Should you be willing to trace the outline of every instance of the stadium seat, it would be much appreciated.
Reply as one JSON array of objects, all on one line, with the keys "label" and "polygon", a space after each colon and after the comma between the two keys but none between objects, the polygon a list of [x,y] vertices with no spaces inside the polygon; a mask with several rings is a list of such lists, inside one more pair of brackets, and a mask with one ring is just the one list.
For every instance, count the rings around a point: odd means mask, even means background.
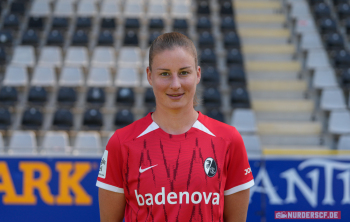
[{"label": "stadium seat", "polygon": [[93,1],[81,1],[78,3],[77,14],[79,16],[87,16],[92,17],[97,15],[97,11],[95,6],[95,2]]},{"label": "stadium seat", "polygon": [[121,14],[121,8],[119,2],[112,0],[107,0],[102,2],[100,14],[102,17],[106,17],[111,18],[115,17]]},{"label": "stadium seat", "polygon": [[38,65],[40,66],[59,67],[59,69],[62,65],[62,53],[61,48],[53,46],[46,46],[42,48],[41,53],[39,57]]},{"label": "stadium seat", "polygon": [[299,34],[303,36],[303,35],[307,35],[309,33],[313,33],[318,34],[317,32],[315,23],[312,17],[309,17],[308,16],[304,17],[296,18],[295,24],[294,28],[295,34],[299,35]]},{"label": "stadium seat", "polygon": [[48,98],[47,92],[44,87],[38,86],[34,86],[30,88],[28,94],[28,102],[32,104],[33,105],[39,105],[43,106],[47,101],[47,96]]},{"label": "stadium seat", "polygon": [[41,154],[52,155],[66,155],[70,153],[69,138],[67,132],[63,131],[57,131],[59,132],[51,131],[47,131],[44,136],[42,145],[42,149]]},{"label": "stadium seat", "polygon": [[350,53],[347,51],[345,50],[341,50],[337,52],[333,58],[333,67],[340,69],[347,68],[350,66]]},{"label": "stadium seat", "polygon": [[23,15],[25,13],[26,9],[26,2],[24,1],[13,1],[10,6],[10,12],[16,14]]},{"label": "stadium seat", "polygon": [[28,45],[37,46],[39,43],[39,36],[36,30],[32,29],[29,29],[25,31],[22,36],[22,41],[21,41],[23,45]]},{"label": "stadium seat", "polygon": [[106,18],[102,18],[100,24],[101,29],[115,29],[117,25],[116,24],[116,19],[112,18],[108,18],[110,17]]},{"label": "stadium seat", "polygon": [[[341,87],[345,88],[343,89],[348,89],[349,91],[350,87],[350,69],[343,69],[345,70],[341,70],[340,75]],[[350,103],[349,104],[350,106]]]},{"label": "stadium seat", "polygon": [[316,89],[321,89],[329,87],[336,87],[338,84],[336,80],[335,74],[333,70],[330,68],[320,67],[322,68],[316,68],[314,71],[314,76],[312,82],[313,87]]},{"label": "stadium seat", "polygon": [[0,155],[3,155],[4,154],[4,150],[5,146],[4,145],[4,141],[2,133],[0,131]]},{"label": "stadium seat", "polygon": [[340,134],[349,134],[350,132],[350,112],[347,110],[332,110],[330,114],[328,126],[328,130],[330,133],[339,135]]},{"label": "stadium seat", "polygon": [[64,37],[62,31],[55,29],[54,29],[50,31],[47,36],[47,45],[53,45],[62,46],[64,43]]},{"label": "stadium seat", "polygon": [[125,29],[139,29],[140,27],[140,22],[138,18],[126,18],[125,20],[124,27],[125,25]]},{"label": "stadium seat", "polygon": [[236,25],[235,22],[231,16],[226,16],[221,18],[221,26],[220,24],[221,32],[235,31],[234,30],[236,29]]},{"label": "stadium seat", "polygon": [[68,18],[62,17],[53,17],[52,22],[52,28],[55,29],[60,29],[60,30],[64,29],[68,29],[69,23],[69,22]]},{"label": "stadium seat", "polygon": [[157,18],[153,18],[149,20],[149,29],[163,29],[164,27],[164,23],[163,19]]},{"label": "stadium seat", "polygon": [[94,87],[107,87],[112,86],[112,77],[110,72],[108,68],[98,67],[91,67],[89,70],[89,72],[87,80],[87,86]]},{"label": "stadium seat", "polygon": [[257,131],[256,121],[255,116],[253,110],[249,109],[235,109],[232,114],[231,123],[231,125],[235,127],[240,133],[256,133]]},{"label": "stadium seat", "polygon": [[335,32],[334,33],[326,34],[324,37],[325,46],[327,50],[340,50],[344,48],[344,42],[343,38],[339,33]]},{"label": "stadium seat", "polygon": [[70,1],[62,0],[58,0],[56,3],[54,12],[54,16],[57,17],[69,17],[69,18],[73,17],[74,13],[73,3]]},{"label": "stadium seat", "polygon": [[42,31],[44,28],[44,18],[40,17],[30,17],[28,21],[28,25],[27,27],[31,29],[38,30]]},{"label": "stadium seat", "polygon": [[3,105],[13,106],[17,103],[18,99],[18,94],[16,88],[9,86],[3,86],[0,90],[0,103]]},{"label": "stadium seat", "polygon": [[245,72],[242,66],[230,66],[228,73],[228,81],[229,85],[234,86],[244,86],[246,83],[246,79]]},{"label": "stadium seat", "polygon": [[66,66],[70,66],[87,67],[88,65],[88,53],[86,48],[84,47],[69,47],[66,54],[65,63]]},{"label": "stadium seat", "polygon": [[55,87],[57,83],[56,79],[56,75],[54,70],[52,67],[42,66],[36,66],[36,67],[34,70],[33,76],[31,81],[31,85],[34,86],[50,87],[51,88]]},{"label": "stadium seat", "polygon": [[118,111],[115,116],[114,125],[120,128],[124,127],[134,122],[134,117],[131,111],[127,109],[121,109],[123,110],[118,110]]},{"label": "stadium seat", "polygon": [[205,16],[202,16],[198,18],[196,28],[197,26],[197,30],[202,31],[206,30],[210,31],[211,27],[212,27],[211,23],[210,18]]},{"label": "stadium seat", "polygon": [[[12,122],[11,115],[11,114],[7,108],[0,107],[0,129],[2,130],[6,130],[10,127]],[[3,141],[0,141],[0,148],[1,146],[1,142]]]},{"label": "stadium seat", "polygon": [[4,65],[7,61],[8,58],[7,55],[5,48],[0,46],[0,66]]},{"label": "stadium seat", "polygon": [[81,68],[75,67],[64,67],[62,69],[59,81],[59,85],[61,86],[74,87],[81,87],[83,86],[85,82],[84,80],[84,76],[82,71]]},{"label": "stadium seat", "polygon": [[115,56],[115,52],[113,47],[96,47],[93,51],[92,62],[92,66],[97,67],[113,68],[115,65],[115,60],[116,60]]},{"label": "stadium seat", "polygon": [[141,51],[139,47],[122,47],[119,52],[118,65],[118,67],[130,67],[137,68],[141,67],[142,62],[141,57]]},{"label": "stadium seat", "polygon": [[50,3],[49,1],[35,0],[32,4],[31,10],[30,11],[30,15],[33,16],[44,17],[48,17],[51,13],[50,7],[49,3]]},{"label": "stadium seat", "polygon": [[166,17],[167,12],[166,8],[166,4],[162,3],[155,3],[149,2],[148,7],[147,14],[148,18],[162,18]]},{"label": "stadium seat", "polygon": [[331,11],[330,7],[326,4],[322,2],[320,3],[319,3],[315,5],[314,5],[312,10],[316,19],[318,19],[324,17],[330,17],[331,15]]},{"label": "stadium seat", "polygon": [[98,40],[97,44],[100,46],[113,46],[114,42],[114,38],[113,33],[109,30],[103,30],[103,31],[99,33]]},{"label": "stadium seat", "polygon": [[203,104],[205,108],[210,109],[219,108],[221,105],[221,94],[218,89],[214,88],[210,87],[212,88],[207,88],[204,90],[202,98],[203,98]]},{"label": "stadium seat", "polygon": [[13,65],[26,67],[30,67],[30,68],[34,67],[36,59],[35,57],[34,48],[31,46],[17,46],[14,51],[13,57],[11,63]]},{"label": "stadium seat", "polygon": [[138,46],[139,44],[139,40],[137,32],[136,32],[132,30],[127,30],[125,33],[123,43],[124,46]]},{"label": "stadium seat", "polygon": [[140,85],[140,82],[138,70],[134,68],[118,68],[115,80],[115,86],[120,87],[136,87]]},{"label": "stadium seat", "polygon": [[340,137],[338,141],[337,148],[339,150],[349,150],[350,148],[350,135],[343,135],[341,136]]},{"label": "stadium seat", "polygon": [[246,150],[247,150],[249,156],[249,151],[260,151],[262,150],[261,146],[261,142],[259,136],[255,135],[248,135],[242,134],[242,138],[244,142]]},{"label": "stadium seat", "polygon": [[27,108],[24,112],[22,118],[22,124],[23,128],[28,129],[32,129],[37,130],[42,126],[43,122],[43,115],[41,111],[33,107],[29,108]]},{"label": "stadium seat", "polygon": [[224,37],[224,47],[227,48],[239,48],[240,46],[240,41],[239,36],[235,33],[237,32],[231,31],[227,33],[226,34]]},{"label": "stadium seat", "polygon": [[77,133],[75,140],[73,154],[78,155],[80,155],[99,154],[101,148],[101,146],[102,148],[100,135],[96,132],[87,132],[81,131]]},{"label": "stadium seat", "polygon": [[209,32],[207,31],[205,31],[201,33],[199,37],[199,47],[204,48],[210,47],[214,47],[214,39],[213,35]]},{"label": "stadium seat", "polygon": [[216,56],[215,52],[211,49],[209,48],[205,48],[207,49],[202,50],[202,52],[200,52],[200,60],[202,65],[207,65],[205,64],[211,65],[215,65],[216,63]]},{"label": "stadium seat", "polygon": [[231,94],[231,106],[234,108],[248,108],[250,107],[250,103],[248,91],[243,87],[240,87],[232,89]]},{"label": "stadium seat", "polygon": [[135,98],[134,91],[130,88],[118,88],[116,98],[117,105],[125,105],[130,107],[133,106],[134,102],[135,102]]},{"label": "stadium seat", "polygon": [[25,154],[27,155],[31,154],[36,154],[37,143],[36,140],[35,133],[32,131],[13,131],[13,132],[10,138],[9,145],[9,154]]},{"label": "stadium seat", "polygon": [[176,30],[187,30],[188,28],[188,23],[186,19],[173,19],[173,29]]},{"label": "stadium seat", "polygon": [[0,45],[3,46],[11,46],[13,43],[13,36],[11,31],[7,30],[1,30],[0,33]]},{"label": "stadium seat", "polygon": [[315,50],[313,49],[320,50],[322,47],[323,49],[323,44],[319,34],[316,32],[306,32],[302,34],[301,38],[300,47],[302,51],[308,51]]},{"label": "stadium seat", "polygon": [[174,1],[172,6],[171,9],[171,17],[177,19],[189,19],[191,16],[191,12],[190,5],[186,4],[186,3]]},{"label": "stadium seat", "polygon": [[151,32],[149,36],[148,45],[150,46],[156,38],[162,34],[162,33],[158,31],[154,31],[152,32]]},{"label": "stadium seat", "polygon": [[331,18],[322,18],[319,22],[319,29],[322,35],[323,34],[330,33],[338,31],[337,30],[337,24],[335,20]]},{"label": "stadium seat", "polygon": [[128,1],[125,3],[124,10],[124,16],[127,18],[132,18],[130,17],[138,18],[142,18],[144,16],[143,3],[134,1]]},{"label": "stadium seat", "polygon": [[86,31],[79,29],[80,30],[75,30],[77,31],[73,34],[72,39],[72,45],[75,46],[83,46],[87,47],[88,46],[89,38],[88,33]]},{"label": "stadium seat", "polygon": [[97,109],[92,108],[85,111],[83,118],[83,125],[89,128],[90,129],[99,129],[102,127],[103,123],[103,117],[100,111]]},{"label": "stadium seat", "polygon": [[198,1],[197,10],[197,14],[202,15],[209,15],[210,13],[210,9],[209,2],[207,1],[200,1],[199,3]]},{"label": "stadium seat", "polygon": [[313,50],[309,50],[307,54],[306,61],[306,67],[308,70],[312,70],[316,68],[323,67],[329,67],[331,66],[329,61],[327,53],[323,50],[325,49],[315,49]]},{"label": "stadium seat", "polygon": [[93,104],[100,105],[100,106],[104,104],[106,99],[105,93],[103,89],[102,88],[92,87],[88,89],[87,96],[87,102]]},{"label": "stadium seat", "polygon": [[144,102],[146,106],[151,107],[155,107],[156,103],[155,102],[155,96],[152,88],[147,88],[144,95],[145,97]]},{"label": "stadium seat", "polygon": [[220,15],[223,16],[229,15],[232,16],[233,14],[233,10],[232,5],[230,1],[225,1],[222,5],[221,3],[220,10]]},{"label": "stadium seat", "polygon": [[89,31],[90,28],[91,30],[92,24],[92,18],[88,17],[78,17],[76,20],[76,28],[78,29],[82,29],[88,31]]},{"label": "stadium seat", "polygon": [[220,76],[218,71],[215,66],[202,66],[201,75],[201,81],[204,86],[209,87],[217,87],[220,83]]},{"label": "stadium seat", "polygon": [[57,101],[61,104],[70,106],[74,105],[77,100],[77,94],[75,90],[73,88],[69,87],[60,87],[57,94]]},{"label": "stadium seat", "polygon": [[220,110],[216,109],[211,109],[213,110],[210,110],[205,114],[209,117],[214,119],[225,123],[225,119],[223,114]]},{"label": "stadium seat", "polygon": [[231,49],[227,54],[226,61],[228,65],[243,65],[243,57],[239,49],[233,48],[235,49]]},{"label": "stadium seat", "polygon": [[20,21],[18,20],[20,20],[18,15],[12,14],[8,14],[10,15],[5,16],[3,23],[3,27],[6,28],[10,28],[16,30],[19,28]]},{"label": "stadium seat", "polygon": [[3,85],[6,86],[23,87],[27,85],[28,81],[28,75],[27,71],[24,67],[10,66],[12,65],[8,66],[7,67],[3,81]]},{"label": "stadium seat", "polygon": [[339,88],[331,88],[329,89],[323,89],[321,94],[320,105],[321,109],[325,111],[329,111],[339,109],[346,109],[345,98],[343,93],[341,89]]},{"label": "stadium seat", "polygon": [[73,114],[67,109],[58,109],[54,114],[53,120],[53,124],[54,128],[64,130],[69,130],[73,125]]}]

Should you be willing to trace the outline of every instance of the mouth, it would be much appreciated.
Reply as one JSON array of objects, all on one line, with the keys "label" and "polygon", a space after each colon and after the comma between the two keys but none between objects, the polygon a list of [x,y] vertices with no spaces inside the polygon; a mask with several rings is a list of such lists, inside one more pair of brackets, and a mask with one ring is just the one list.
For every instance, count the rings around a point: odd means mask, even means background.
[{"label": "mouth", "polygon": [[179,99],[180,98],[185,94],[183,93],[179,94],[168,94],[166,95],[173,99]]}]

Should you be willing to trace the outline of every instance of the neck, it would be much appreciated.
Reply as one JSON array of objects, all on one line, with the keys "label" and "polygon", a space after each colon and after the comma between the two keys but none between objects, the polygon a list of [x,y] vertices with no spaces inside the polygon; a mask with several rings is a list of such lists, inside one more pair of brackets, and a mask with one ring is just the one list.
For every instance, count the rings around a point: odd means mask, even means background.
[{"label": "neck", "polygon": [[192,107],[188,108],[189,109],[171,110],[165,110],[160,107],[156,107],[156,109],[152,116],[153,121],[163,130],[167,133],[175,135],[180,134],[182,134],[188,131],[193,125],[196,121],[199,115],[197,111]]}]

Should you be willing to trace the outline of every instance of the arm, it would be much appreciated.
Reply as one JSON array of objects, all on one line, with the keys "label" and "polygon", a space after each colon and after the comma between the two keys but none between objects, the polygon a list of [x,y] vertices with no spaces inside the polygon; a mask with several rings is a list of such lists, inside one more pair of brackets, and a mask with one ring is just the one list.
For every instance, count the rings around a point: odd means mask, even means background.
[{"label": "arm", "polygon": [[230,195],[225,196],[224,199],[224,221],[227,222],[245,222],[246,220],[250,196],[249,195],[249,189],[246,189]]},{"label": "arm", "polygon": [[99,198],[100,216],[101,222],[122,222],[124,217],[125,205],[126,203],[124,193],[119,193],[110,191],[100,188],[99,189]]}]

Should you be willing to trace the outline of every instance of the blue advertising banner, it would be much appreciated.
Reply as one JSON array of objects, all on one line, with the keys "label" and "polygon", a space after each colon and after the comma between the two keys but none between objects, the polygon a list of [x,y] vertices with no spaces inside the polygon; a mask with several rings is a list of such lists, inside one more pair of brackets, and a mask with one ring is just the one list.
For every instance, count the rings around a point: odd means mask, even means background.
[{"label": "blue advertising banner", "polygon": [[[34,221],[41,222],[99,221],[98,194],[98,189],[95,185],[100,163],[100,158],[49,158],[45,157],[25,158],[8,158],[0,157],[0,222]],[[328,158],[304,158],[280,157],[278,158],[264,158],[250,159],[251,168],[255,179],[255,184],[251,189],[251,196],[247,221],[251,222],[262,221],[275,221],[275,211],[341,211],[341,220],[335,221],[350,221],[350,157],[341,159]],[[299,219],[292,220],[287,221],[304,221]]]}]

